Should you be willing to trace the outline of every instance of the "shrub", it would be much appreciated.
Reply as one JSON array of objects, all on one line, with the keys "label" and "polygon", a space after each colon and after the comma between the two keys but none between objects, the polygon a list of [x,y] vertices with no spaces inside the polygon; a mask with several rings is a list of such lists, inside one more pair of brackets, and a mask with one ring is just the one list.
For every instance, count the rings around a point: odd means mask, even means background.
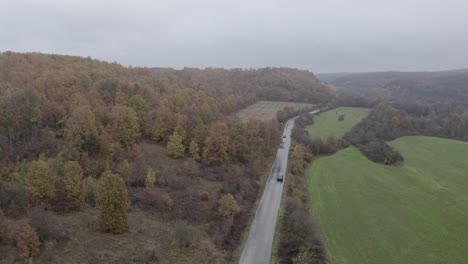
[{"label": "shrub", "polygon": [[206,191],[202,191],[204,192],[201,192],[200,197],[201,201],[205,201],[205,202],[210,200],[209,195],[210,194]]},{"label": "shrub", "polygon": [[182,221],[178,220],[175,225],[175,234],[176,240],[178,243],[180,247],[189,247],[192,243],[192,237],[190,233],[189,227],[186,221]]},{"label": "shrub", "polygon": [[52,211],[46,211],[42,208],[36,207],[31,210],[29,224],[35,229],[38,236],[39,240],[43,242],[51,240],[59,241],[63,241],[67,239],[67,235],[63,230],[63,228],[53,215]]},{"label": "shrub", "polygon": [[166,210],[171,208],[173,205],[173,201],[168,193],[163,192],[157,189],[152,188],[150,189],[146,189],[139,193],[138,198],[138,199],[143,206],[147,208],[154,208],[162,210]]},{"label": "shrub", "polygon": [[100,219],[101,228],[103,231],[118,234],[128,231],[128,219],[127,210],[129,206],[128,195],[124,180],[119,175],[115,175],[110,171],[105,171],[102,175],[98,183],[96,190],[96,203],[101,212]]},{"label": "shrub", "polygon": [[222,196],[220,200],[219,201],[219,206],[218,211],[222,218],[227,219],[231,218],[236,214],[240,212],[240,210],[236,201],[234,197],[230,194],[225,194],[227,195]]},{"label": "shrub", "polygon": [[6,241],[8,237],[10,232],[8,223],[2,211],[0,209],[0,245],[6,242]]},{"label": "shrub", "polygon": [[25,223],[20,226],[17,237],[16,242],[18,253],[21,259],[27,262],[32,263],[34,257],[38,256],[40,251],[39,250],[40,242],[38,237],[36,233],[30,225]]},{"label": "shrub", "polygon": [[3,186],[0,190],[0,207],[7,216],[14,218],[18,218],[25,215],[28,205],[27,197],[26,192],[23,186],[17,183],[8,183]]},{"label": "shrub", "polygon": [[85,181],[84,188],[85,186],[85,195],[86,203],[90,205],[91,206],[95,206],[96,202],[95,192],[97,183],[95,178],[91,177],[87,177]]},{"label": "shrub", "polygon": [[151,168],[148,168],[146,176],[145,187],[153,187],[156,181],[156,178],[154,170],[150,167]]},{"label": "shrub", "polygon": [[55,194],[53,198],[49,201],[50,206],[52,207],[54,211],[69,211],[74,210],[78,207],[77,206],[74,200],[70,197],[69,193],[66,189],[66,187],[65,182],[61,179],[56,182],[55,189]]},{"label": "shrub", "polygon": [[345,115],[343,114],[341,114],[338,119],[338,121],[344,121]]}]

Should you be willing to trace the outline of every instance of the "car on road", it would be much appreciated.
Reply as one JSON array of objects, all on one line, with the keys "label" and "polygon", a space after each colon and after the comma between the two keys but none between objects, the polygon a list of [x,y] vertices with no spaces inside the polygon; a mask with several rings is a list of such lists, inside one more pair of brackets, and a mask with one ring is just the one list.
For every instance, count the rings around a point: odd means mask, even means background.
[{"label": "car on road", "polygon": [[286,138],[286,135],[283,135],[283,138]]},{"label": "car on road", "polygon": [[284,175],[282,174],[278,174],[277,181],[282,182],[283,182]]}]

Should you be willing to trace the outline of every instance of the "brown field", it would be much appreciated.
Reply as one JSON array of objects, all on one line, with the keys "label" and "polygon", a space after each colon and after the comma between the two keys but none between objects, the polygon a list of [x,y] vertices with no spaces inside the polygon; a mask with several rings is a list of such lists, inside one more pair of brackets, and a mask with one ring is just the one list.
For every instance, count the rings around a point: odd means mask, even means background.
[{"label": "brown field", "polygon": [[298,110],[309,107],[313,106],[312,104],[302,103],[286,102],[264,101],[258,101],[258,102],[243,109],[235,113],[235,117],[237,117],[243,121],[255,120],[266,121],[270,121],[276,117],[277,112],[287,107],[290,107],[296,110]]}]

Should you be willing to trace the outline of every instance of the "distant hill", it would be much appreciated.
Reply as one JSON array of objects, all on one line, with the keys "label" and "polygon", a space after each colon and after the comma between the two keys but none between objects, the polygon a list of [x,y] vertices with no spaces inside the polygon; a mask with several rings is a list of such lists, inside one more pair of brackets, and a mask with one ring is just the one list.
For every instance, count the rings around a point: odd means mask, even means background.
[{"label": "distant hill", "polygon": [[357,95],[379,97],[401,101],[444,102],[457,102],[468,103],[468,69],[462,69],[461,70],[430,72],[386,72],[364,73],[341,73],[317,74],[318,78],[323,81],[332,84],[336,86],[338,91],[350,95]]}]

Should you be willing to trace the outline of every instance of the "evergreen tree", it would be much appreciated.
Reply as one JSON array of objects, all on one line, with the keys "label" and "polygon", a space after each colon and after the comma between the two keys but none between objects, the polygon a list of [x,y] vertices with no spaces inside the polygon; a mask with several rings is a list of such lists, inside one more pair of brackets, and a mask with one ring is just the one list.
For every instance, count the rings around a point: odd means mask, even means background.
[{"label": "evergreen tree", "polygon": [[168,155],[174,158],[179,158],[183,156],[185,152],[185,147],[183,143],[183,138],[176,130],[169,138],[169,140],[167,146],[167,151]]},{"label": "evergreen tree", "polygon": [[110,126],[115,136],[122,146],[127,149],[132,146],[140,135],[140,131],[138,119],[135,111],[131,108],[122,105],[118,105],[114,107],[113,106],[110,118]]},{"label": "evergreen tree", "polygon": [[148,188],[153,187],[156,182],[156,178],[154,170],[150,167],[151,168],[148,168],[146,177],[145,186],[146,187]]},{"label": "evergreen tree", "polygon": [[41,160],[33,161],[29,166],[27,177],[27,189],[32,203],[41,206],[47,207],[50,203],[51,199],[55,197],[55,182],[56,178],[54,173],[51,170],[48,163],[44,160],[40,159]]},{"label": "evergreen tree", "polygon": [[118,234],[128,231],[128,221],[127,210],[129,206],[128,195],[124,180],[118,175],[114,175],[110,170],[103,172],[96,188],[96,203],[101,213],[100,219],[101,221],[101,228],[103,231]]},{"label": "evergreen tree", "polygon": [[87,151],[90,146],[97,137],[98,131],[97,133],[96,121],[95,116],[88,105],[84,105],[82,106],[78,106],[72,113],[71,117],[66,121],[65,130],[65,140],[68,146],[76,149],[79,151]]},{"label": "evergreen tree", "polygon": [[16,244],[19,256],[26,263],[33,263],[33,258],[39,255],[40,249],[40,242],[37,234],[31,226],[25,223],[20,226],[20,228],[16,240]]},{"label": "evergreen tree", "polygon": [[65,182],[65,187],[67,191],[69,197],[75,202],[76,208],[80,209],[84,209],[86,204],[85,200],[86,196],[82,180],[83,176],[83,172],[81,167],[78,162],[74,161],[70,161],[66,163],[64,170]]},{"label": "evergreen tree", "polygon": [[193,159],[197,161],[200,161],[201,157],[200,156],[200,148],[197,143],[195,139],[193,139],[190,144],[189,149],[190,154]]}]

